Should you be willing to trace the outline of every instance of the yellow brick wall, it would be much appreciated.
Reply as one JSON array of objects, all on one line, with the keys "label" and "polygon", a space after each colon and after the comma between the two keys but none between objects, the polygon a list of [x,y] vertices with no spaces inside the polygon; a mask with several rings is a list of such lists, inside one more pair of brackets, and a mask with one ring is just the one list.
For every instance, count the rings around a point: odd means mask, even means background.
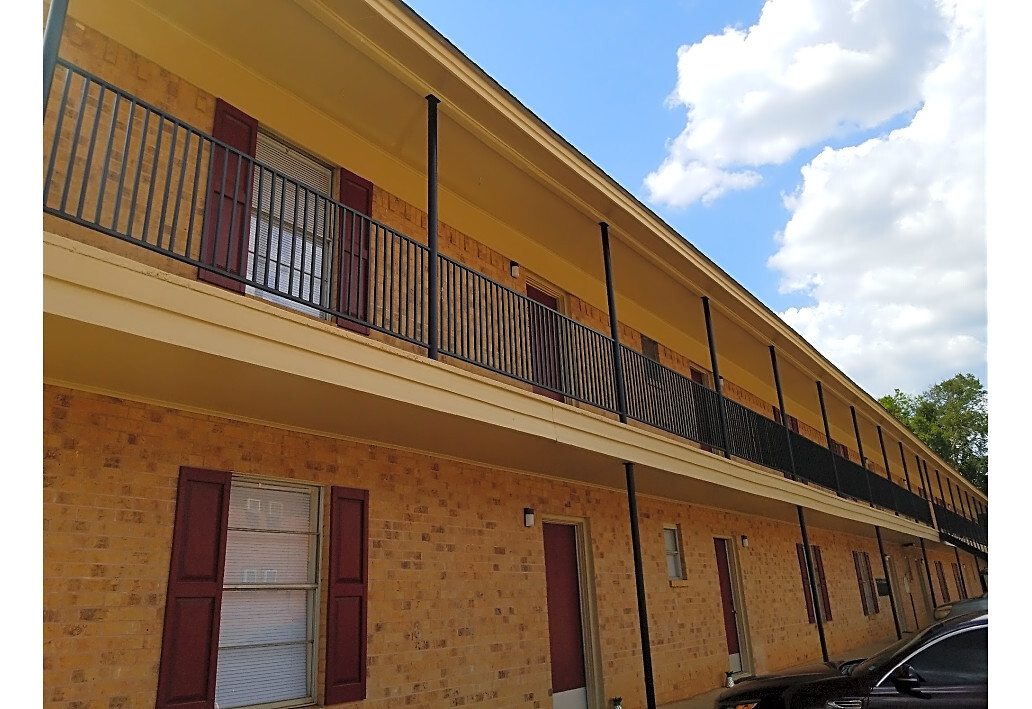
[{"label": "yellow brick wall", "polygon": [[[522,507],[533,506],[540,517],[559,515],[589,520],[604,694],[625,697],[627,708],[643,705],[643,686],[634,580],[625,493],[505,472],[409,452],[292,432],[49,386],[44,387],[44,698],[46,707],[101,707],[114,697],[125,707],[153,707],[178,471],[186,465],[330,485],[341,484],[371,490],[369,689],[365,706],[438,706],[445,701],[482,706],[548,706],[549,673],[541,527],[522,528]],[[820,657],[815,626],[807,624],[796,554],[798,526],[686,504],[643,498],[639,503],[657,694],[665,702],[706,691],[720,682],[727,667],[713,537],[730,537],[739,563],[756,671],[770,671]],[[877,559],[875,541],[811,529],[812,542],[822,546],[834,617],[827,630],[832,653],[893,634],[887,603],[876,618],[862,617],[850,550],[861,547]],[[668,582],[662,538],[663,524],[681,525],[687,580],[677,586]],[[743,533],[751,540],[747,550],[737,542]]]}]

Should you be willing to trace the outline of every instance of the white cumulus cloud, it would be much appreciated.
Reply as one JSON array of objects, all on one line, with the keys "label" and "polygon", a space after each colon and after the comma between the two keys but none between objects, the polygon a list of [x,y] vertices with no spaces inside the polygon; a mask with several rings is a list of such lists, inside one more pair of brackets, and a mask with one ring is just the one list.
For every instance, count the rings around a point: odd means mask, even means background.
[{"label": "white cumulus cloud", "polygon": [[797,187],[783,199],[791,218],[775,236],[776,251],[767,264],[778,274],[780,291],[804,295],[810,304],[780,313],[785,320],[869,392],[877,396],[897,388],[913,392],[962,371],[984,376],[986,365],[985,94],[985,21],[983,0],[767,0],[757,22],[746,30],[731,28],[678,51],[678,83],[670,102],[688,108],[685,130],[669,144],[666,159],[644,182],[652,201],[675,208],[714,200],[729,191],[754,188],[762,182],[762,169],[811,152]]},{"label": "white cumulus cloud", "polygon": [[793,215],[777,238],[779,247],[767,264],[780,273],[783,292],[801,291],[811,297],[814,304],[781,312],[782,317],[866,389],[879,396],[896,388],[914,392],[959,372],[985,373],[986,360],[985,93],[985,24],[981,7],[973,3],[943,4],[941,11],[949,24],[949,47],[941,62],[924,76],[920,84],[921,107],[908,125],[855,146],[824,150],[802,169],[802,184],[784,203]]},{"label": "white cumulus cloud", "polygon": [[804,147],[861,128],[874,128],[920,102],[923,76],[938,63],[947,45],[947,23],[934,0],[768,0],[757,23],[745,31],[733,27],[678,50],[678,81],[669,102],[687,107],[687,126],[668,146],[668,155],[659,168],[644,179],[651,201],[677,207],[714,200],[726,191],[752,187],[761,179],[754,167],[783,163]]}]

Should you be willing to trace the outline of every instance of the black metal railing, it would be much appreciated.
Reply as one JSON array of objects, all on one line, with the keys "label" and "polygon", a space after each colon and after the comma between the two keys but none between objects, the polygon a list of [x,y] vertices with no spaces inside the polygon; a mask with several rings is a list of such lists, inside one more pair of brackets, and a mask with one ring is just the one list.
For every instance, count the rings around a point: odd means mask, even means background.
[{"label": "black metal railing", "polygon": [[760,464],[784,473],[791,473],[792,469],[788,438],[782,425],[734,401],[724,399],[724,403],[729,435],[729,449],[731,454]]},{"label": "black metal railing", "polygon": [[574,399],[611,412],[616,411],[612,342],[610,338],[487,277],[446,256],[441,256],[441,318],[440,349],[442,353],[505,375],[550,393]]},{"label": "black metal railing", "polygon": [[[44,211],[196,268],[198,277],[361,330],[375,330],[425,348],[429,346],[428,303],[438,297],[440,353],[525,383],[554,398],[578,401],[617,414],[613,338],[575,321],[443,255],[438,258],[440,293],[429,293],[430,255],[426,246],[61,59],[44,123]],[[619,350],[625,377],[628,418],[780,472],[797,478],[931,524],[931,513],[927,501],[841,457],[832,458],[828,449],[745,407],[623,345]],[[974,533],[947,515],[951,529]]]},{"label": "black metal railing", "polygon": [[714,449],[724,449],[719,424],[720,397],[716,392],[696,382],[625,346],[620,347],[627,393],[628,417],[635,420],[697,442]]},{"label": "black metal railing", "polygon": [[831,458],[831,450],[791,430],[789,436],[791,440],[793,458],[795,463],[797,476],[804,480],[838,492],[839,491]]},{"label": "black metal railing", "polygon": [[427,247],[319,192],[63,60],[59,60],[55,83],[57,101],[46,121],[55,128],[44,148],[45,179],[43,210],[199,268],[199,277],[239,290],[251,290],[269,299],[364,328],[375,329],[423,346],[427,340],[425,284],[428,260]]},{"label": "black metal railing", "polygon": [[942,537],[947,541],[985,552],[988,550],[988,536],[987,529],[978,523],[963,516],[937,503],[932,503],[938,528]]}]

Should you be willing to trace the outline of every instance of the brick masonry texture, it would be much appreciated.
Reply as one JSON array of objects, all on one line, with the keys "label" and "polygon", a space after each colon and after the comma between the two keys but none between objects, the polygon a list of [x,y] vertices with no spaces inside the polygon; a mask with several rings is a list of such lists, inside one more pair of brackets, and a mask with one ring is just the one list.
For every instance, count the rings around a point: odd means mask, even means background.
[{"label": "brick masonry texture", "polygon": [[[522,508],[533,506],[539,515],[584,520],[589,534],[603,698],[623,696],[626,709],[644,706],[643,673],[625,493],[492,469],[411,452],[224,419],[47,385],[44,389],[44,706],[64,709],[153,708],[179,467],[194,466],[327,486],[337,484],[370,490],[369,682],[366,706],[386,709],[405,706],[551,707],[548,636],[541,527],[523,528]],[[740,576],[754,670],[769,671],[821,657],[816,628],[807,620],[794,544],[800,541],[798,526],[682,503],[641,497],[639,508],[657,697],[661,704],[705,691],[720,683],[728,666],[712,538],[730,538]],[[65,27],[62,56],[204,130],[211,130],[215,98],[71,19]],[[894,635],[887,597],[877,615],[863,616],[851,551],[867,551],[876,577],[882,576],[875,539],[810,528],[811,542],[821,547],[834,619],[826,625],[831,653]],[[441,222],[440,252],[522,293],[535,278],[529,265],[513,280],[508,257]],[[46,215],[44,228],[187,277],[196,277],[196,268]],[[911,620],[925,626],[932,616],[919,548],[886,547],[912,592],[902,596]],[[427,214],[376,186],[372,217],[425,244]],[[668,523],[680,526],[687,579],[673,585],[667,578],[662,529]],[[608,315],[575,295],[559,292],[562,309],[577,322],[608,333]],[[929,543],[935,599],[942,602],[933,561],[942,561],[951,598],[960,598],[952,572],[953,549]],[[705,352],[678,353],[660,345],[661,362],[686,376],[708,358]],[[727,381],[727,396],[771,418],[772,404]],[[969,596],[980,591],[972,557],[960,554]],[[620,340],[641,351],[641,334],[621,323]],[[479,375],[522,385],[467,363],[445,360]],[[374,333],[371,337],[420,353],[425,350]],[[823,433],[807,428],[802,433],[824,444]],[[741,534],[750,537],[749,549],[738,544]]]},{"label": "brick masonry texture", "polygon": [[[44,386],[44,700],[47,707],[153,707],[179,466],[187,465],[329,486],[336,483],[370,490],[369,688],[364,706],[549,706],[549,654],[541,526],[522,527],[522,507],[533,506],[539,515],[585,520],[588,525],[604,696],[623,696],[627,707],[643,705],[643,678],[625,493],[441,459],[412,452],[300,433],[51,386]],[[658,699],[663,703],[702,692],[719,684],[727,664],[713,537],[729,537],[739,567],[755,670],[765,672],[820,657],[815,625],[807,623],[795,550],[798,526],[671,501],[643,498],[639,502],[645,576]],[[887,598],[879,614],[863,617],[851,552],[861,550],[878,560],[876,540],[811,528],[811,541],[822,549],[834,618],[826,627],[832,653],[894,635]],[[681,526],[687,581],[668,582],[661,529],[669,523]],[[953,555],[937,548],[933,557],[948,566]],[[746,550],[737,542],[744,533],[751,541]]]}]

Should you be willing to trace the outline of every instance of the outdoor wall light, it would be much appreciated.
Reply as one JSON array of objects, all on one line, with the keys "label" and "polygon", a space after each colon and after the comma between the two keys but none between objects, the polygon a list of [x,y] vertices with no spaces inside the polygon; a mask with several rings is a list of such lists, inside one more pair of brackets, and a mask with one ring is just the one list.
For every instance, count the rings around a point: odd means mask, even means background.
[{"label": "outdoor wall light", "polygon": [[520,266],[518,262],[514,261],[510,261],[510,273],[512,278],[518,278],[520,271]]},{"label": "outdoor wall light", "polygon": [[534,509],[529,507],[525,507],[523,513],[524,526],[528,528],[534,525],[535,516]]},{"label": "outdoor wall light", "polygon": [[749,541],[747,536],[742,534],[741,539],[741,544],[743,548],[748,548],[749,544]]}]

